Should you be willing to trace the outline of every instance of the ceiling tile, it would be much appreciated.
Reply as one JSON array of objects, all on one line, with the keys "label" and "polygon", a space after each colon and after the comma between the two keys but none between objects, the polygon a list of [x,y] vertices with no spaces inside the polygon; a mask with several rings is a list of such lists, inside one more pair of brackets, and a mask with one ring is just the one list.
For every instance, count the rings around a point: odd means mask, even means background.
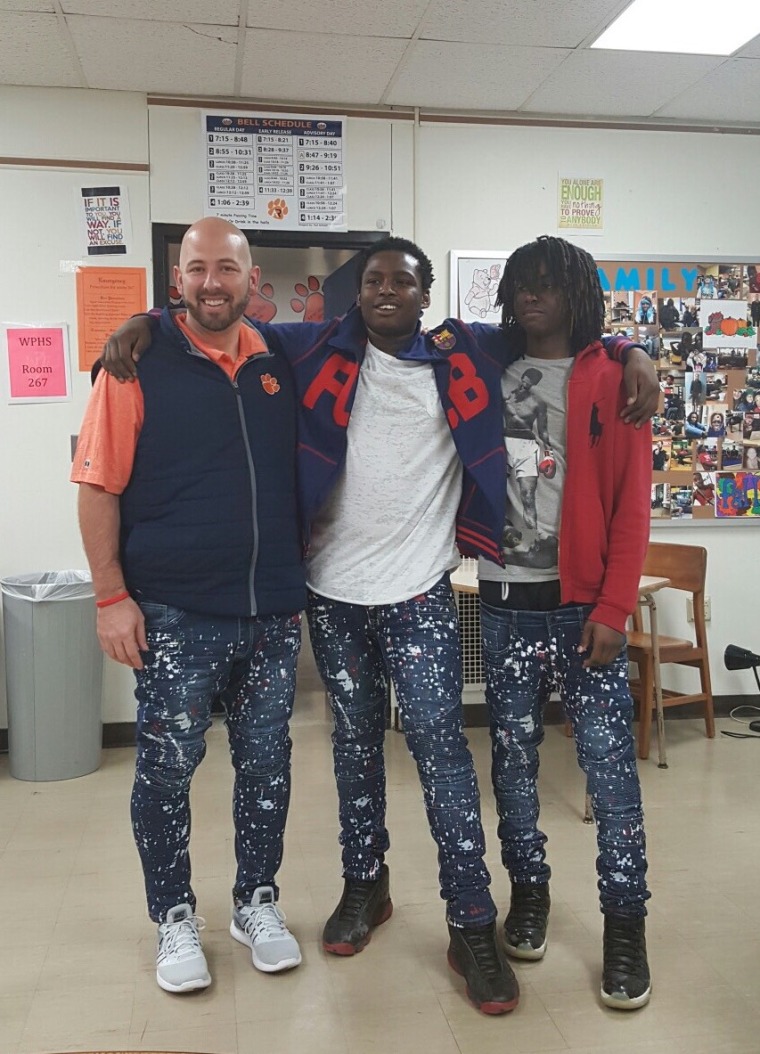
[{"label": "ceiling tile", "polygon": [[406,47],[406,41],[374,38],[333,36],[251,29],[246,35],[241,92],[244,96],[277,100],[301,100],[305,102],[328,102],[371,105],[377,105]]},{"label": "ceiling tile", "polygon": [[718,68],[710,72],[694,86],[660,108],[656,113],[655,117],[679,117],[688,119],[714,121],[719,123],[746,122],[757,124],[760,118],[760,59],[728,59]]},{"label": "ceiling tile", "polygon": [[0,11],[13,11],[55,13],[55,6],[52,0],[0,0]]},{"label": "ceiling tile", "polygon": [[436,0],[423,25],[421,36],[425,39],[541,46],[576,47],[594,31],[602,29],[624,5],[622,0],[585,0],[581,3],[569,3],[565,0],[483,0],[464,4],[461,0]]},{"label": "ceiling tile", "polygon": [[760,58],[760,35],[758,35],[739,51],[735,57],[743,57]]},{"label": "ceiling tile", "polygon": [[[174,0],[173,5],[150,0],[0,0],[0,83],[45,86],[73,86],[198,96],[233,96],[235,68],[242,70],[242,97],[327,106],[400,105],[452,111],[508,112],[590,118],[741,124],[760,128],[760,35],[732,58],[595,51],[585,45],[626,6],[628,0],[388,0],[382,6],[373,0],[199,0]],[[243,56],[237,50],[237,21],[241,8],[248,13]],[[84,81],[59,15],[62,9],[85,76]]]},{"label": "ceiling tile", "polygon": [[239,0],[178,0],[178,2],[165,4],[150,0],[60,0],[64,13],[89,15],[125,19],[133,19],[234,26],[238,25]]},{"label": "ceiling tile", "polygon": [[229,95],[233,89],[237,28],[122,20],[69,15],[67,21],[72,33],[89,86],[119,90],[187,94]]},{"label": "ceiling tile", "polygon": [[385,101],[390,104],[449,109],[516,110],[526,98],[570,53],[564,49],[541,48],[525,48],[426,41],[417,41]]},{"label": "ceiling tile", "polygon": [[312,31],[322,34],[337,34],[408,38],[412,36],[429,0],[386,0],[381,5],[375,0],[323,0],[318,4],[311,0],[250,0],[247,21],[248,26],[295,31]]},{"label": "ceiling tile", "polygon": [[629,54],[617,51],[583,50],[572,53],[564,64],[547,79],[521,108],[522,112],[537,113],[573,114],[578,116],[643,117],[649,116],[686,87],[694,83],[722,60],[715,57],[641,53]]},{"label": "ceiling tile", "polygon": [[80,75],[73,60],[68,44],[61,32],[57,17],[53,14],[22,13],[8,13],[3,15],[0,37],[0,82],[5,84],[70,87],[82,86]]}]

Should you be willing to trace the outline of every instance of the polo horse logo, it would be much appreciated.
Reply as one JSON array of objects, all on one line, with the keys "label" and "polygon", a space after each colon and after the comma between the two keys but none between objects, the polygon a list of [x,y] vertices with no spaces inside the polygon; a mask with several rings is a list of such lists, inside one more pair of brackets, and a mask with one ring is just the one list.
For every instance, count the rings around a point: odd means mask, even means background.
[{"label": "polo horse logo", "polygon": [[599,445],[603,432],[604,427],[599,418],[599,409],[597,403],[593,403],[591,412],[589,429],[590,443],[590,447],[594,448]]}]

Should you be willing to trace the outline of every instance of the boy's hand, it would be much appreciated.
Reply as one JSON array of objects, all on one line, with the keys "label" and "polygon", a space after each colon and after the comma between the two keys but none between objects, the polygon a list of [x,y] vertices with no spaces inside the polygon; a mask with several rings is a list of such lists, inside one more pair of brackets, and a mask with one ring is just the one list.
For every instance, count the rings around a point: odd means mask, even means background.
[{"label": "boy's hand", "polygon": [[586,656],[583,662],[584,668],[608,665],[618,656],[625,642],[625,635],[603,624],[588,619],[584,625],[580,644],[577,652]]},{"label": "boy's hand", "polygon": [[630,351],[624,371],[624,380],[627,397],[627,403],[620,415],[626,424],[632,423],[638,428],[649,421],[659,408],[660,388],[654,364],[647,354],[641,348],[634,348]]},{"label": "boy's hand", "polygon": [[135,364],[152,340],[150,323],[145,316],[136,316],[129,319],[110,335],[104,346],[101,357],[102,364],[106,371],[121,381],[132,381],[136,379],[137,373]]}]

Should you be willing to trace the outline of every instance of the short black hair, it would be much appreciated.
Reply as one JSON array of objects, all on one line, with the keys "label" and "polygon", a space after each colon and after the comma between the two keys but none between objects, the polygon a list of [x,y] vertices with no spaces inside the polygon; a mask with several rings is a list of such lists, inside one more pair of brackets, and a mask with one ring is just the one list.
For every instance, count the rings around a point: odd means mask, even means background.
[{"label": "short black hair", "polygon": [[524,354],[526,349],[526,334],[515,318],[514,305],[516,289],[522,285],[532,288],[537,286],[543,264],[551,281],[560,287],[568,301],[571,332],[569,336],[573,355],[601,337],[604,325],[604,299],[596,263],[590,253],[558,237],[543,235],[515,250],[508,259],[498,287],[496,305],[502,307],[502,324],[510,341],[519,353]]},{"label": "short black hair", "polygon": [[361,250],[356,259],[356,270],[357,288],[360,288],[364,272],[370,259],[375,255],[382,252],[395,252],[402,253],[412,256],[417,262],[420,274],[421,285],[423,292],[428,292],[434,280],[433,266],[429,258],[420,247],[410,240],[401,237],[389,236],[385,238],[375,242]]}]

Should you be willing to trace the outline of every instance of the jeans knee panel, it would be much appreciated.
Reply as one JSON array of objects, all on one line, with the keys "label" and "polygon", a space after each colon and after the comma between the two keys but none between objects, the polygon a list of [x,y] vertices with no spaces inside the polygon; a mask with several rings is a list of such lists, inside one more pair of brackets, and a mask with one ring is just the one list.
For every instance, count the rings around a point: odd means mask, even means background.
[{"label": "jeans knee panel", "polygon": [[334,722],[333,742],[348,748],[352,745],[357,745],[361,750],[382,742],[386,730],[385,699],[374,700],[361,709],[348,709],[332,701],[332,710]]},{"label": "jeans knee panel", "polygon": [[230,744],[232,762],[236,772],[246,776],[260,778],[274,776],[290,768],[292,742],[286,728],[275,733],[263,735],[246,734],[234,738]]},{"label": "jeans knee panel", "polygon": [[155,755],[146,753],[138,754],[135,776],[137,784],[143,786],[159,796],[170,797],[178,793],[186,793],[189,789],[192,778],[196,769],[205,756],[206,750],[205,742],[201,742],[194,750],[177,752],[172,758],[158,751]]}]

